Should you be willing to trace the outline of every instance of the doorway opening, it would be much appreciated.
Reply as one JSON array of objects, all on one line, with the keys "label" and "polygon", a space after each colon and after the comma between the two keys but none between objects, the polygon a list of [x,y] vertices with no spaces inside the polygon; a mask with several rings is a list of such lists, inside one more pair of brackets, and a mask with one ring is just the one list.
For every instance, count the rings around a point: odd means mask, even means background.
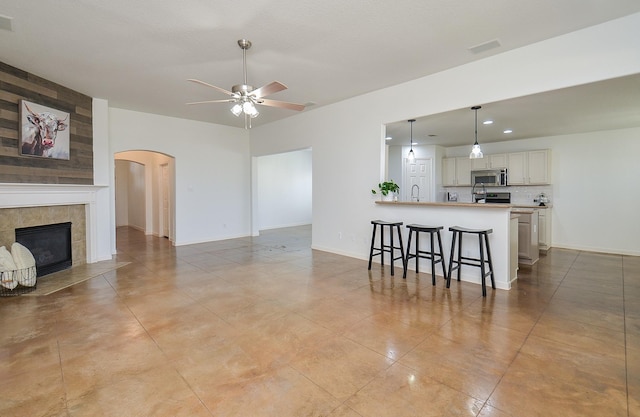
[{"label": "doorway opening", "polygon": [[307,149],[256,157],[252,160],[252,217],[252,233],[255,237],[265,230],[295,227],[308,225],[312,224],[312,149]]},{"label": "doorway opening", "polygon": [[137,150],[120,152],[115,154],[115,187],[116,227],[127,226],[143,231],[147,235],[153,235],[167,238],[171,241],[175,242],[175,157],[158,152]]}]

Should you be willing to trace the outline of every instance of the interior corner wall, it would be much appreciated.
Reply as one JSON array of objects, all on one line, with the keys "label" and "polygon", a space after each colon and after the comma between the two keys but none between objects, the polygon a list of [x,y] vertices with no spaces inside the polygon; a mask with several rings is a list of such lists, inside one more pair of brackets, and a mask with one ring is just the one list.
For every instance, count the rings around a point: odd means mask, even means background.
[{"label": "interior corner wall", "polygon": [[265,156],[257,158],[257,205],[257,229],[261,230],[310,224],[312,220],[312,150],[301,150],[291,152]]},{"label": "interior corner wall", "polygon": [[[313,175],[314,183],[312,244],[314,248],[366,259],[370,242],[370,221],[381,215],[369,190],[382,179],[384,168],[381,164],[385,150],[382,126],[387,123],[469,107],[475,104],[491,102],[632,74],[640,73],[639,39],[640,35],[640,14],[635,14],[473,62],[416,80],[301,113],[295,116],[254,128],[251,132],[251,152],[255,156],[308,147],[313,149]],[[622,212],[608,216],[611,227],[620,231],[632,220]],[[637,189],[637,178],[623,177],[615,179],[629,192]],[[582,235],[578,230],[568,230],[563,235],[578,245]],[[599,219],[597,204],[580,208]],[[402,212],[398,209],[396,220],[402,221]],[[600,152],[599,146],[589,150],[595,154]],[[637,248],[618,248],[624,250],[637,250]],[[597,165],[590,169],[597,171]]]}]

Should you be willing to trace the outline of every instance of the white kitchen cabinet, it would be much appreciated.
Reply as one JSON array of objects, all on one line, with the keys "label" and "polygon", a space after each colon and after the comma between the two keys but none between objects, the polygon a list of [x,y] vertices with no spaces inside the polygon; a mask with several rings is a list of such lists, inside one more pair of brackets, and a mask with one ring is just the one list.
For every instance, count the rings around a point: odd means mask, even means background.
[{"label": "white kitchen cabinet", "polygon": [[518,250],[518,239],[519,233],[518,214],[512,214],[510,220],[510,251],[509,272],[509,279],[513,282],[516,278],[517,280],[518,262],[519,255]]},{"label": "white kitchen cabinet", "polygon": [[471,160],[471,169],[474,170],[488,169],[492,169],[507,168],[507,154],[499,154],[485,155],[484,158]]},{"label": "white kitchen cabinet", "polygon": [[456,157],[456,181],[458,186],[471,186],[471,162],[472,160],[467,157]]},{"label": "white kitchen cabinet", "polygon": [[551,248],[551,208],[542,208],[538,210],[539,216],[538,224],[539,234],[539,250],[547,252],[546,251]]},{"label": "white kitchen cabinet", "polygon": [[529,212],[518,212],[519,216],[518,221],[518,260],[520,264],[533,265],[539,260],[539,215],[538,210],[533,210]]},{"label": "white kitchen cabinet", "polygon": [[456,186],[456,162],[455,158],[442,158],[442,180],[443,186]]},{"label": "white kitchen cabinet", "polygon": [[457,157],[455,158],[443,158],[442,163],[442,178],[443,186],[471,186],[471,160],[466,157]]},{"label": "white kitchen cabinet", "polygon": [[539,150],[537,151],[530,151],[527,153],[528,161],[528,174],[529,184],[550,184],[550,150]]},{"label": "white kitchen cabinet", "polygon": [[508,169],[507,176],[508,174],[508,185],[526,185],[527,169],[527,152],[518,152],[516,153],[509,153],[507,161],[508,163],[507,167]]},{"label": "white kitchen cabinet", "polygon": [[488,160],[488,168],[494,169],[505,168],[507,167],[507,154],[503,153],[501,154],[495,154],[489,155]]},{"label": "white kitchen cabinet", "polygon": [[550,183],[550,150],[538,150],[534,151],[509,153],[507,158],[508,180],[508,185],[544,185]]}]

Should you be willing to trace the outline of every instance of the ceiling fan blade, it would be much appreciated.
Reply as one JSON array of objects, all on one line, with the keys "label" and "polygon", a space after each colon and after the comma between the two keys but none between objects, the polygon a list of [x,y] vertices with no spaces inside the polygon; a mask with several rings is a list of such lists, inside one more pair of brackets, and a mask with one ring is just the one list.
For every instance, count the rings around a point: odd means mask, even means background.
[{"label": "ceiling fan blade", "polygon": [[194,79],[188,79],[188,81],[189,81],[203,85],[204,85],[217,90],[225,94],[229,95],[233,95],[233,93],[229,91],[224,89],[205,82],[200,80]]},{"label": "ceiling fan blade", "polygon": [[287,86],[277,81],[274,81],[270,83],[257,89],[252,91],[251,95],[257,98],[261,98],[278,92],[287,89]]},{"label": "ceiling fan blade", "polygon": [[257,104],[274,107],[284,108],[297,111],[301,111],[305,109],[304,105],[294,103],[275,100],[266,99],[262,99],[257,100]]},{"label": "ceiling fan blade", "polygon": [[211,100],[207,101],[191,102],[185,104],[187,105],[191,105],[204,104],[215,103],[232,102],[237,101],[234,99],[223,99],[219,100]]}]

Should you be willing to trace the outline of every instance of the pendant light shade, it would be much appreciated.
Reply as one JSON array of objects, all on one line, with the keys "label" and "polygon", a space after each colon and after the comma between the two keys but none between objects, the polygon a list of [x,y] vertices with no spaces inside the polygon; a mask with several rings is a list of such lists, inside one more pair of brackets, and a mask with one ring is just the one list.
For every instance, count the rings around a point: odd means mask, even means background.
[{"label": "pendant light shade", "polygon": [[477,126],[477,111],[482,107],[480,106],[473,106],[471,109],[475,111],[475,141],[470,154],[469,158],[472,159],[479,159],[483,158],[483,154],[478,142],[477,135],[478,137]]},{"label": "pendant light shade", "polygon": [[413,141],[412,136],[412,130],[413,124],[415,121],[415,119],[408,120],[409,124],[410,122],[410,150],[408,156],[408,161],[411,163],[415,162],[415,154],[412,148]]}]

